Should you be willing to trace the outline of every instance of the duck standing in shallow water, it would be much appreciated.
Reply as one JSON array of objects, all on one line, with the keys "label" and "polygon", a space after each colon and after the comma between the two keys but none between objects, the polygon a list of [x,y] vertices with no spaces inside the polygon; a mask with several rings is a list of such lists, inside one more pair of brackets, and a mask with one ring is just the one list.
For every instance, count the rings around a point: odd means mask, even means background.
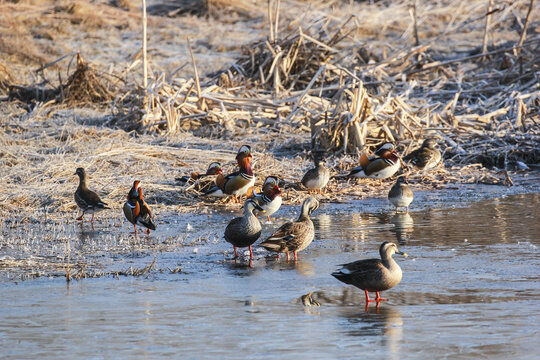
[{"label": "duck standing in shallow water", "polygon": [[127,196],[127,200],[123,207],[124,214],[128,221],[134,225],[134,233],[137,234],[137,224],[145,226],[146,228],[145,232],[149,234],[151,230],[156,230],[156,225],[151,212],[150,208],[144,200],[140,181],[136,180],[134,183]]},{"label": "duck standing in shallow water", "polygon": [[[360,260],[346,264],[341,265],[342,268],[330,274],[340,281],[357,287],[365,292],[366,301],[366,305],[373,301],[379,302],[388,300],[380,297],[379,292],[392,288],[398,284],[402,278],[402,270],[392,257],[393,254],[399,254],[406,257],[407,254],[399,251],[396,244],[389,242],[385,242],[381,244],[379,251],[381,259],[370,259]],[[370,300],[367,292],[376,292],[376,300]]]},{"label": "duck standing in shallow water", "polygon": [[272,176],[268,176],[265,181],[263,185],[262,192],[260,193],[253,192],[253,195],[257,202],[259,206],[263,209],[268,221],[270,221],[270,215],[278,211],[281,206],[282,202],[282,193],[278,185],[278,181],[277,177]]},{"label": "duck standing in shallow water", "polygon": [[233,201],[238,202],[237,196],[244,195],[248,192],[248,189],[253,187],[255,183],[255,177],[251,168],[251,158],[252,160],[251,147],[248,145],[243,145],[237,154],[236,158],[240,171],[224,176],[220,173],[216,178],[216,185],[207,191],[205,195],[224,197],[231,194],[233,197]]},{"label": "duck standing in shallow water", "polygon": [[410,187],[409,187],[407,179],[403,176],[400,176],[394,185],[389,192],[388,197],[389,201],[395,206],[397,213],[400,207],[406,207],[406,213],[408,213],[408,208],[412,201],[413,201],[414,195]]},{"label": "duck standing in shallow water", "polygon": [[382,185],[382,180],[391,177],[399,170],[401,163],[399,156],[395,150],[395,146],[391,143],[385,143],[377,149],[375,153],[376,157],[370,159],[364,154],[361,155],[360,160],[360,166],[352,169],[348,176],[350,177],[367,178],[375,178],[379,179],[379,185]]},{"label": "duck standing in shallow water", "polygon": [[253,259],[253,255],[251,245],[260,237],[262,230],[260,222],[253,213],[255,209],[264,213],[264,210],[252,199],[247,199],[243,206],[244,212],[243,216],[232,219],[226,227],[224,236],[226,241],[232,244],[234,249],[235,258],[238,258],[237,248],[249,247],[250,259]]},{"label": "duck standing in shallow water", "polygon": [[307,171],[303,177],[301,181],[304,186],[308,189],[310,193],[314,191],[322,192],[322,190],[327,184],[330,178],[330,172],[324,165],[324,160],[321,154],[315,152],[314,159],[315,167]]},{"label": "duck standing in shallow water", "polygon": [[293,252],[295,262],[297,259],[297,252],[306,248],[313,241],[315,233],[313,223],[310,218],[310,216],[319,206],[318,200],[313,197],[309,197],[303,202],[300,216],[296,222],[288,222],[284,224],[275,232],[259,245],[270,251],[287,254],[287,260],[290,260],[289,252]]},{"label": "duck standing in shallow water", "polygon": [[404,157],[404,160],[409,162],[415,166],[420,169],[427,170],[433,168],[440,162],[442,157],[440,152],[437,147],[438,145],[434,138],[426,138],[421,147],[411,152],[411,153]]},{"label": "duck standing in shallow water", "polygon": [[91,222],[93,225],[94,217],[95,213],[106,209],[110,209],[107,205],[107,203],[103,202],[98,195],[94,192],[88,189],[86,182],[87,178],[85,170],[82,168],[77,168],[75,174],[79,176],[79,183],[78,187],[75,192],[74,199],[79,208],[81,209],[82,213],[76,220],[83,220],[84,214],[88,212],[92,214]]}]

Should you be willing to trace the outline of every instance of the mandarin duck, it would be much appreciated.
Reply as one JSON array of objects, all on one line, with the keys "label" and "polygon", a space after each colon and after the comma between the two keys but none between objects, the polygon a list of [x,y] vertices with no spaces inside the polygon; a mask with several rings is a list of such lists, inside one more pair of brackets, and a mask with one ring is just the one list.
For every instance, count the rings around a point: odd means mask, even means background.
[{"label": "mandarin duck", "polygon": [[212,162],[209,166],[205,174],[200,174],[196,172],[192,172],[190,176],[184,176],[176,179],[180,184],[192,183],[197,180],[203,177],[208,176],[215,176],[219,174],[222,174],[223,171],[220,163],[218,162]]},{"label": "mandarin duck", "polygon": [[224,176],[220,173],[216,178],[216,185],[207,191],[205,195],[224,197],[228,195],[232,195],[235,202],[237,201],[237,196],[246,194],[250,188],[254,187],[255,181],[255,177],[251,168],[251,158],[252,160],[251,147],[248,145],[243,145],[238,152],[236,158],[240,171]]},{"label": "mandarin duck", "polygon": [[390,190],[388,194],[388,198],[391,203],[395,206],[397,212],[400,207],[406,207],[406,213],[408,213],[408,208],[412,201],[413,201],[414,195],[410,187],[409,187],[407,179],[403,176],[400,176]]},{"label": "mandarin duck", "polygon": [[[407,257],[407,254],[399,251],[397,245],[391,242],[385,242],[380,245],[379,251],[381,259],[370,259],[360,260],[346,264],[341,264],[342,268],[330,274],[340,281],[357,287],[365,292],[366,302],[366,306],[373,301],[379,302],[388,300],[380,297],[379,292],[392,288],[398,284],[402,278],[402,270],[392,257],[393,254],[399,254]],[[368,292],[376,292],[376,300],[370,300]]]},{"label": "mandarin duck", "polygon": [[322,190],[327,184],[330,178],[330,172],[324,165],[324,160],[321,155],[316,153],[314,157],[315,168],[309,169],[304,175],[301,181],[304,186],[310,191],[308,192],[315,191],[322,192]]},{"label": "mandarin duck", "polygon": [[270,215],[278,211],[281,206],[282,202],[282,193],[278,185],[278,178],[274,176],[268,176],[265,181],[262,188],[262,192],[260,193],[253,192],[253,196],[256,200],[259,206],[264,210],[267,217],[268,221],[270,221]]},{"label": "mandarin duck", "polygon": [[434,138],[426,138],[421,147],[411,152],[411,153],[404,157],[404,159],[420,169],[427,170],[433,168],[440,162],[442,157],[441,153],[437,147],[438,145]]},{"label": "mandarin duck", "polygon": [[137,234],[137,224],[142,225],[146,228],[145,232],[149,234],[151,230],[156,230],[156,225],[149,206],[144,200],[140,180],[135,180],[132,187],[128,193],[127,200],[124,204],[123,211],[127,220],[133,224],[134,228],[134,233]]},{"label": "mandarin duck", "polygon": [[235,257],[236,259],[238,256],[236,248],[249,247],[250,259],[253,259],[253,255],[251,245],[261,236],[262,228],[260,222],[253,213],[254,209],[263,212],[265,211],[252,199],[245,200],[243,207],[244,211],[243,216],[232,219],[226,227],[224,235],[226,241],[233,245]]},{"label": "mandarin duck", "polygon": [[348,177],[369,178],[375,178],[379,179],[379,185],[382,185],[382,180],[393,176],[399,169],[401,164],[399,156],[395,150],[395,146],[391,143],[385,143],[377,149],[373,158],[369,158],[364,154],[361,155],[360,160],[360,166],[352,169]]},{"label": "mandarin duck", "polygon": [[270,251],[278,253],[287,253],[287,260],[290,260],[289,252],[293,252],[295,262],[297,259],[297,252],[302,250],[309,246],[313,240],[315,234],[313,222],[311,221],[310,216],[319,206],[318,200],[313,197],[309,197],[302,203],[301,213],[297,221],[293,222],[288,222],[284,224],[270,236],[259,245]]},{"label": "mandarin duck", "polygon": [[93,223],[95,213],[96,213],[105,209],[110,209],[107,205],[107,203],[103,202],[98,195],[94,192],[88,189],[87,184],[87,176],[85,170],[82,168],[77,168],[75,174],[79,176],[79,184],[76,190],[74,195],[74,199],[79,208],[81,209],[82,213],[76,220],[83,220],[84,214],[88,212],[92,214],[91,223]]}]

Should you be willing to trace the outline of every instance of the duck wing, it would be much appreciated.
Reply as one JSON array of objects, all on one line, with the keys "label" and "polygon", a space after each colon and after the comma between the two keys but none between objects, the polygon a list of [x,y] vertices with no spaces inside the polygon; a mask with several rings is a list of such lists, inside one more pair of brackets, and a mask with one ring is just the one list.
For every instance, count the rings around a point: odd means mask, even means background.
[{"label": "duck wing", "polygon": [[356,282],[360,279],[368,277],[377,277],[381,276],[385,268],[380,259],[367,259],[363,260],[359,260],[351,263],[339,265],[344,267],[336,271],[331,274],[333,276],[344,283],[349,284]]},{"label": "duck wing", "polygon": [[124,203],[123,210],[125,216],[131,224],[136,224],[138,215],[139,215],[140,211],[139,203],[136,201],[128,200],[128,201]]},{"label": "duck wing", "polygon": [[275,232],[264,241],[260,245],[270,251],[283,252],[293,251],[299,247],[303,240],[309,232],[309,227],[303,222],[288,222],[284,224]]},{"label": "duck wing", "polygon": [[156,225],[151,212],[150,208],[144,200],[140,199],[139,198],[138,205],[140,209],[140,212],[137,218],[138,223],[139,223],[148,228],[149,229],[154,230],[156,229]]}]

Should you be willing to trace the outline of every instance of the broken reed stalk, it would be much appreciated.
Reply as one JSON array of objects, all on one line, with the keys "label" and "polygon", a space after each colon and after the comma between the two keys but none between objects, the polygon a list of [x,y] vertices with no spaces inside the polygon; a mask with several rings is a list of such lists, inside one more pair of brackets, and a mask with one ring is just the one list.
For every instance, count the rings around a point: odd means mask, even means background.
[{"label": "broken reed stalk", "polygon": [[487,52],[488,42],[488,36],[489,28],[491,20],[491,15],[493,4],[493,0],[489,0],[487,9],[485,25],[484,30],[483,41],[482,50],[482,54],[484,54]]},{"label": "broken reed stalk", "polygon": [[148,82],[148,70],[147,47],[147,21],[146,4],[146,0],[142,0],[142,34],[143,38],[142,41],[143,63],[143,85],[145,93],[144,98],[144,106],[148,105],[148,96],[147,92]]},{"label": "broken reed stalk", "polygon": [[409,11],[411,17],[413,21],[413,30],[415,41],[415,46],[419,46],[419,39],[417,23],[417,0],[410,0]]},{"label": "broken reed stalk", "polygon": [[66,277],[66,281],[69,283],[71,280],[72,279],[70,271],[70,241],[68,237],[66,247],[67,254],[67,258]]},{"label": "broken reed stalk", "polygon": [[525,21],[520,37],[518,44],[518,48],[516,50],[516,55],[520,53],[520,48],[523,44],[525,40],[526,36],[527,29],[529,24],[530,18],[534,4],[535,0],[530,0],[529,6]]}]

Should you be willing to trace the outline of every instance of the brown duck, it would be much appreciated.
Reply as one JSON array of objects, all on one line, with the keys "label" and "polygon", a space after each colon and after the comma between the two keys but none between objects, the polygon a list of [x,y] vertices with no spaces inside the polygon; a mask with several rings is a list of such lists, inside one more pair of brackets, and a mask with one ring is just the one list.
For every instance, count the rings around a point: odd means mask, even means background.
[{"label": "brown duck", "polygon": [[313,224],[309,216],[320,206],[318,200],[313,197],[309,197],[303,202],[300,216],[296,222],[288,222],[284,224],[275,232],[259,245],[270,251],[287,254],[287,260],[290,260],[289,252],[293,252],[295,262],[297,259],[297,252],[302,250],[309,246],[312,241],[313,241],[315,233]]},{"label": "brown duck", "polygon": [[411,153],[404,157],[404,160],[409,162],[418,168],[426,170],[433,168],[440,162],[442,157],[440,152],[437,147],[438,145],[434,138],[426,138],[421,147],[411,152]]},{"label": "brown duck", "polygon": [[237,196],[246,194],[250,188],[254,187],[255,181],[255,177],[251,168],[251,158],[252,160],[251,147],[248,145],[243,145],[237,154],[236,158],[240,171],[224,176],[220,173],[216,178],[216,185],[206,192],[205,195],[221,197],[224,197],[228,195],[232,195],[235,202],[237,201]]},{"label": "brown duck", "polygon": [[156,230],[156,225],[149,206],[144,200],[140,181],[136,180],[134,183],[127,196],[127,200],[124,204],[123,209],[126,219],[134,225],[134,232],[137,233],[137,224],[147,227],[145,231],[148,235],[151,230]]},{"label": "brown duck", "polygon": [[79,208],[81,209],[82,213],[76,220],[82,220],[85,213],[92,213],[91,223],[93,223],[95,213],[96,213],[105,209],[110,209],[107,205],[107,203],[103,202],[98,195],[94,192],[88,189],[87,184],[87,176],[85,170],[82,168],[77,168],[75,174],[79,176],[79,184],[76,190],[74,195],[74,199]]},{"label": "brown duck", "polygon": [[[342,268],[330,274],[340,281],[357,287],[365,291],[366,305],[373,301],[379,302],[388,300],[380,297],[379,292],[392,288],[398,284],[402,278],[402,271],[398,264],[392,258],[392,254],[399,254],[406,257],[407,254],[399,251],[396,244],[389,242],[385,242],[381,244],[379,251],[381,259],[370,259],[360,260],[346,264],[341,265]],[[376,292],[376,300],[370,300],[367,292]]]},{"label": "brown duck", "polygon": [[257,203],[254,199],[247,199],[243,206],[244,212],[243,216],[232,219],[226,227],[224,236],[226,241],[233,245],[235,257],[236,259],[238,257],[237,250],[238,247],[249,247],[250,259],[253,259],[253,255],[251,245],[260,237],[262,230],[260,222],[253,213],[255,209],[262,212],[265,212]]}]

